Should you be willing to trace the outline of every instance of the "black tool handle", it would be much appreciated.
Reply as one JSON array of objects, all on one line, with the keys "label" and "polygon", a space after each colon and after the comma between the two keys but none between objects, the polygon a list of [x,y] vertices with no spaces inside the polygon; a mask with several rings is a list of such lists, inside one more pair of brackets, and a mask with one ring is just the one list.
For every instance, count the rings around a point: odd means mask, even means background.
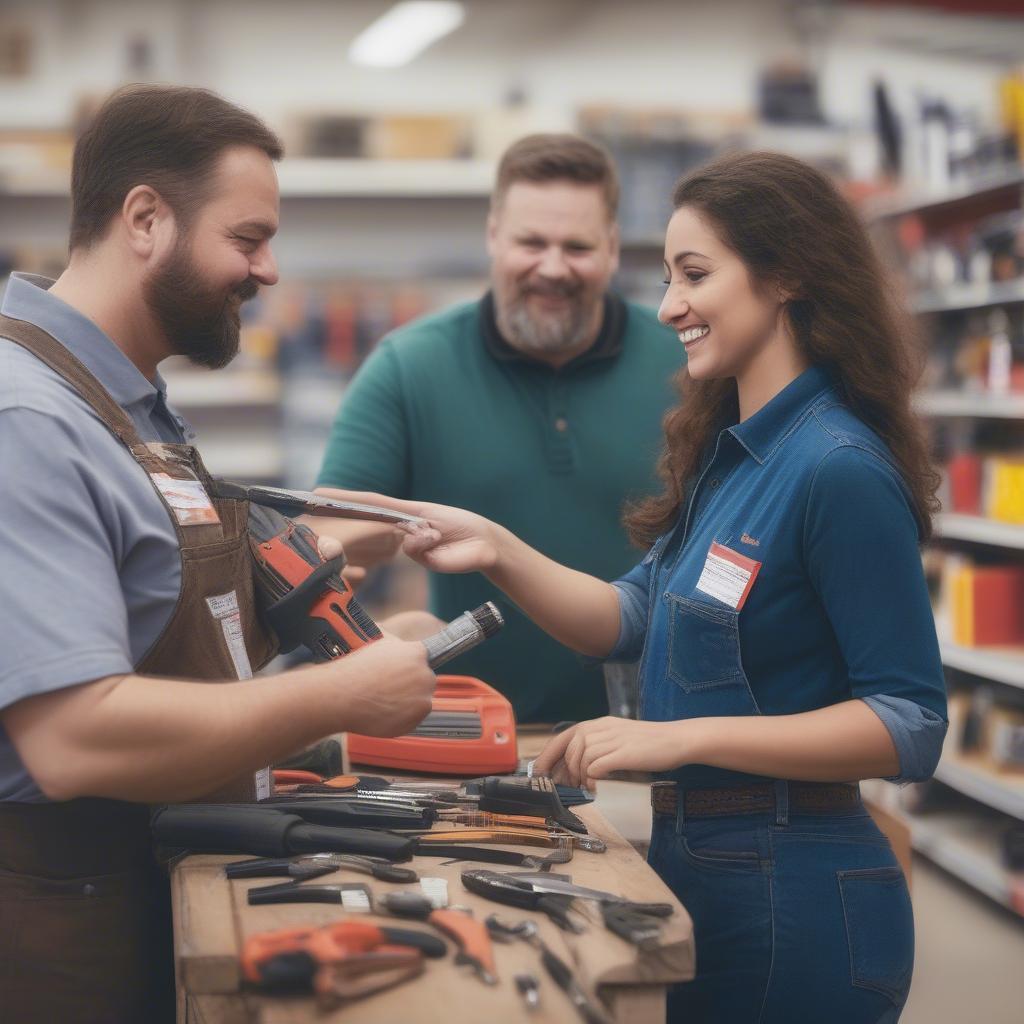
[{"label": "black tool handle", "polygon": [[516,852],[494,848],[465,845],[420,842],[414,838],[416,856],[442,857],[455,860],[476,861],[511,866],[522,866],[526,864],[537,864],[536,858]]},{"label": "black tool handle", "polygon": [[496,813],[541,815],[573,831],[584,834],[588,831],[584,823],[575,815],[564,807],[551,780],[539,778],[528,780],[518,777],[507,778],[498,776],[484,778],[481,787],[480,810]]},{"label": "black tool handle", "polygon": [[471,870],[461,873],[461,880],[466,889],[476,894],[503,904],[529,909],[536,909],[540,896],[532,888],[519,885],[495,872]]},{"label": "black tool handle", "polygon": [[249,905],[301,903],[323,903],[338,904],[342,903],[342,892],[337,886],[300,885],[293,883],[281,884],[248,889],[247,898]]},{"label": "black tool handle", "polygon": [[445,956],[447,949],[446,943],[435,935],[412,929],[385,927],[381,927],[381,931],[388,943],[398,945],[410,946],[420,950],[426,957],[437,958]]},{"label": "black tool handle", "polygon": [[379,880],[397,883],[413,883],[418,881],[419,877],[416,871],[412,869],[389,864],[375,864],[370,866],[370,872],[373,877]]},{"label": "black tool handle", "polygon": [[431,900],[419,892],[394,892],[385,894],[378,899],[378,904],[384,907],[387,911],[395,916],[426,920],[435,908]]},{"label": "black tool handle", "polygon": [[253,805],[179,804],[166,806],[157,810],[152,819],[152,831],[155,839],[161,846],[211,853],[246,853],[266,857],[283,857],[293,852],[290,835],[294,829],[304,827],[302,819],[297,816],[264,811]]},{"label": "black tool handle", "polygon": [[282,797],[270,798],[260,803],[260,807],[270,807],[281,813],[293,814],[312,824],[351,828],[414,829],[429,828],[433,816],[424,810],[408,811],[391,808],[380,802],[362,801],[340,796],[335,799],[326,799],[318,797]]},{"label": "black tool handle", "polygon": [[335,852],[379,856],[391,861],[410,860],[414,849],[412,840],[389,832],[350,828],[337,828],[307,824],[297,816],[259,805],[231,804],[185,804],[167,806],[156,812],[152,822],[154,838],[163,846],[210,853],[247,853],[259,856],[280,857],[293,853]]}]

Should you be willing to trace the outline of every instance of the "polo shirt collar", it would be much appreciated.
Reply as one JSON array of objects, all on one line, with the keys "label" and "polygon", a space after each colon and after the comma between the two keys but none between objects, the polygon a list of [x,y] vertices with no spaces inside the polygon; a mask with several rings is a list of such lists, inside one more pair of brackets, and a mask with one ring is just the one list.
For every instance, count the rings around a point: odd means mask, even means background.
[{"label": "polo shirt collar", "polygon": [[765,463],[783,442],[790,431],[822,395],[835,388],[834,382],[826,370],[819,366],[812,366],[794,380],[755,414],[744,421],[730,428],[729,431],[759,464]]},{"label": "polo shirt collar", "polygon": [[158,372],[151,383],[137,367],[98,326],[81,313],[49,292],[53,280],[37,275],[16,273],[11,275],[0,310],[4,315],[31,323],[53,336],[92,373],[117,403],[124,408],[140,403],[150,410],[158,403],[166,404],[166,384]]},{"label": "polo shirt collar", "polygon": [[[559,368],[557,372],[573,370],[592,362],[616,357],[622,352],[627,316],[625,302],[617,295],[606,293],[601,328],[597,338],[592,346]],[[551,368],[541,360],[533,358],[512,346],[501,334],[497,325],[493,292],[487,291],[480,303],[480,327],[486,348],[495,359],[504,362],[518,362]]]}]

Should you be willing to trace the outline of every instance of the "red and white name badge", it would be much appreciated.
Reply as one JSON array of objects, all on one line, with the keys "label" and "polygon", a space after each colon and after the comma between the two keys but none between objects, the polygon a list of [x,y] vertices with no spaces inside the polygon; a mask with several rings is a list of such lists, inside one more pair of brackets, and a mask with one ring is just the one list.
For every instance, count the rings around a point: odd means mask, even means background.
[{"label": "red and white name badge", "polygon": [[715,542],[710,548],[696,589],[708,595],[738,611],[742,609],[755,581],[762,564]]}]

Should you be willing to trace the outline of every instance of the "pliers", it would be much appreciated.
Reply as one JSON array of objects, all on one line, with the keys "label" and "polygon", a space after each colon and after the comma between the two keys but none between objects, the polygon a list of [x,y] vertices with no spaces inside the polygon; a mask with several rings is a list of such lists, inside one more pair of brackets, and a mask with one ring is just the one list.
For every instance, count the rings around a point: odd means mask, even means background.
[{"label": "pliers", "polygon": [[226,876],[231,878],[287,877],[301,881],[316,878],[344,867],[359,872],[370,875],[378,880],[402,883],[418,881],[418,875],[413,869],[396,866],[384,858],[364,855],[325,853],[299,855],[285,858],[257,858],[234,862],[225,865]]}]

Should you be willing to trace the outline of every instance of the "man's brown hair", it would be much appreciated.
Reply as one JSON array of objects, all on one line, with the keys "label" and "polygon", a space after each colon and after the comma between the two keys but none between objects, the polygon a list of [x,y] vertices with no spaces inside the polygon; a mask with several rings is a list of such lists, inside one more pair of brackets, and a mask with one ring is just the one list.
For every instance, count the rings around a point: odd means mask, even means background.
[{"label": "man's brown hair", "polygon": [[257,117],[205,89],[143,85],[131,85],[118,90],[107,99],[75,145],[71,185],[72,207],[69,249],[86,248],[103,238],[131,189],[144,183],[158,192],[184,224],[208,196],[218,158],[228,147],[254,146],[276,161],[284,154],[279,138]]},{"label": "man's brown hair", "polygon": [[499,164],[492,205],[499,206],[511,185],[517,182],[545,183],[555,181],[570,181],[578,184],[599,186],[610,218],[615,219],[619,198],[619,181],[611,157],[604,148],[577,135],[544,133],[526,136],[513,144],[504,154]]}]

